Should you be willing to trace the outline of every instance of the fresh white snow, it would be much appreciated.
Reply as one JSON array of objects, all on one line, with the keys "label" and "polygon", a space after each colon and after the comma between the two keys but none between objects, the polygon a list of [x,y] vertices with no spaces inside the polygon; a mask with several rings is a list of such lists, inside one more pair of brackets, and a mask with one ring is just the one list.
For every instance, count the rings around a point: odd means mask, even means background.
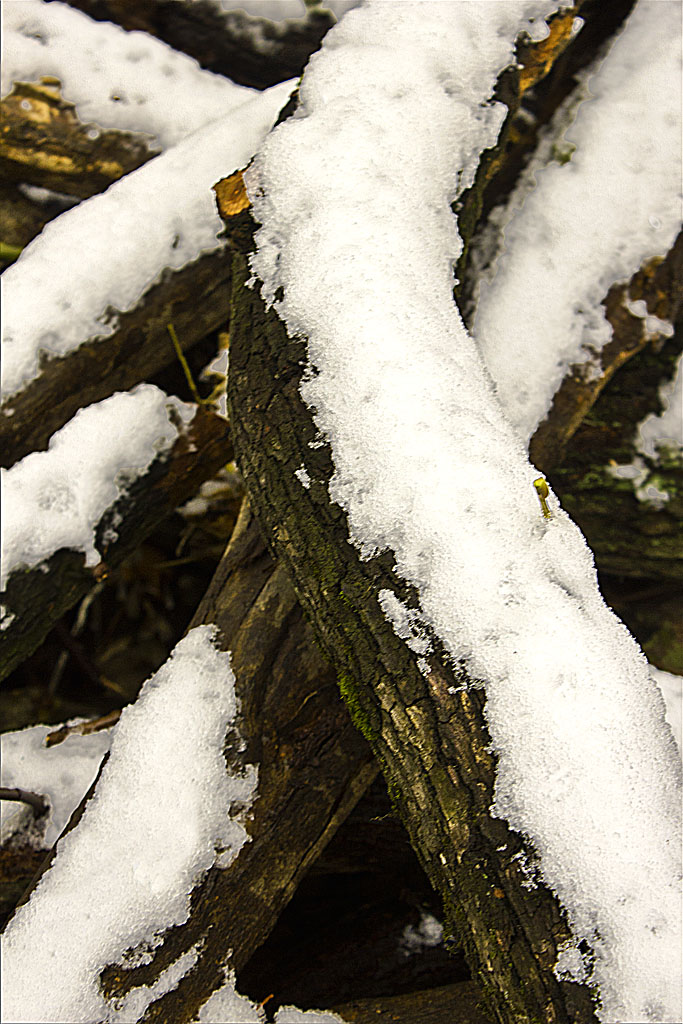
[{"label": "fresh white snow", "polygon": [[583,86],[591,97],[579,105],[575,123],[567,130],[565,141],[576,147],[567,163],[554,163],[535,172],[536,186],[504,230],[504,245],[491,280],[482,281],[473,332],[495,382],[501,404],[526,441],[550,408],[554,394],[572,363],[588,363],[612,336],[601,302],[614,282],[628,279],[648,258],[666,254],[681,226],[681,161],[682,101],[681,4],[667,0],[641,0],[605,58]]},{"label": "fresh white snow", "polygon": [[95,528],[106,510],[110,508],[136,478],[144,474],[158,455],[169,450],[179,433],[171,417],[174,412],[188,422],[194,414],[194,408],[166,395],[153,385],[143,384],[128,393],[116,393],[105,400],[82,409],[61,429],[52,436],[47,451],[32,453],[11,468],[0,470],[0,499],[2,515],[0,591],[5,590],[10,573],[21,567],[30,568],[40,564],[62,547],[84,552],[87,566],[95,566],[100,559],[96,546]]},{"label": "fresh white snow", "polygon": [[237,708],[229,657],[212,646],[214,627],[200,626],[191,631],[176,647],[170,660],[144,685],[135,704],[125,708],[112,736],[110,758],[79,825],[60,842],[55,860],[27,903],[16,912],[2,937],[2,1021],[15,1024],[109,1021],[136,1021],[155,995],[174,987],[194,962],[191,952],[167,971],[154,990],[135,990],[124,1006],[108,1005],[98,988],[99,973],[105,965],[119,961],[127,950],[154,947],[158,933],[187,919],[192,889],[216,860],[226,867],[248,839],[241,817],[256,794],[257,769],[254,765],[242,777],[228,776],[222,749],[226,730],[235,717]]},{"label": "fresh white snow", "polygon": [[[31,728],[0,734],[0,785],[9,788],[19,788],[47,798],[50,810],[45,816],[45,823],[37,842],[41,847],[50,848],[57,839],[91,784],[110,745],[111,730],[106,729],[86,735],[74,735],[51,747],[45,747],[45,736],[54,730],[54,726],[37,725]],[[33,812],[27,805],[16,802],[0,801],[0,844],[4,843],[19,830],[26,831],[31,840],[34,834],[26,826],[33,818]]]},{"label": "fresh white snow", "polygon": [[65,99],[75,104],[80,121],[100,128],[143,132],[149,135],[152,146],[166,149],[197,129],[257,95],[257,91],[239,86],[224,77],[201,69],[196,61],[142,31],[128,32],[109,22],[99,22],[62,3],[37,0],[5,0],[2,4],[2,96],[10,93],[14,81],[34,81],[45,75],[59,79]]},{"label": "fresh white snow", "polygon": [[218,237],[223,226],[216,209],[212,184],[245,164],[272,125],[294,86],[292,82],[279,84],[197,132],[111,186],[104,194],[91,198],[50,223],[2,276],[3,292],[2,386],[4,402],[38,374],[40,354],[63,355],[91,339],[113,334],[119,313],[132,309],[166,268],[177,269],[224,244]]},{"label": "fresh white snow", "polygon": [[[311,371],[301,390],[332,450],[335,468],[329,495],[347,512],[351,535],[365,558],[389,547],[401,575],[419,589],[421,615],[475,679],[485,680],[487,721],[500,762],[492,811],[534,840],[543,877],[565,905],[576,941],[586,939],[596,955],[594,969],[564,950],[561,970],[578,959],[601,997],[601,1021],[680,1021],[681,947],[680,761],[659,691],[633,638],[601,601],[590,549],[551,493],[549,521],[541,516],[520,428],[507,418],[475,341],[469,337],[452,302],[452,267],[462,247],[449,204],[471,182],[480,152],[495,141],[504,111],[487,103],[498,73],[512,60],[514,38],[532,16],[537,39],[551,3],[371,3],[347,13],[304,73],[298,113],[269,135],[246,179],[260,229],[251,269],[292,334],[307,337]],[[570,212],[578,236],[585,230],[581,202],[609,210],[622,186],[636,199],[633,232],[639,241],[634,270],[648,253],[665,251],[670,225],[662,218],[680,189],[676,181],[667,207],[667,154],[643,152],[643,131],[663,146],[680,107],[661,91],[676,95],[678,58],[670,54],[679,47],[678,5],[644,3],[635,8],[638,47],[630,47],[631,26],[615,45],[610,77],[601,79],[599,107],[612,113],[586,123],[578,140],[607,141],[615,190],[587,171]],[[517,364],[517,330],[539,299],[549,321],[564,297],[526,277],[518,285],[515,307],[502,324],[507,356],[498,369],[500,391]],[[582,249],[591,282],[605,272],[606,246],[591,234],[592,244]],[[620,231],[610,235],[618,254],[608,273],[619,275],[630,240]],[[635,119],[639,121],[632,158],[621,146]],[[556,342],[551,331],[538,337],[538,357]],[[639,221],[644,188],[646,217],[660,217],[647,231]],[[613,132],[622,103],[629,111],[629,124]],[[652,110],[641,102],[647,88]]]}]

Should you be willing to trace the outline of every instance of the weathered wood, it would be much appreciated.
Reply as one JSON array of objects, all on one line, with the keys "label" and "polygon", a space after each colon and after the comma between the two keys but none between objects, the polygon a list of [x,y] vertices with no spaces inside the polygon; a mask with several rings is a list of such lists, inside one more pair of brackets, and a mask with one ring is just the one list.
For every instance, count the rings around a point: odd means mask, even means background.
[{"label": "weathered wood", "polygon": [[26,183],[84,199],[104,191],[112,183],[143,164],[155,154],[144,135],[113,130],[105,130],[81,123],[76,114],[74,105],[62,98],[57,79],[44,78],[38,83],[15,83],[13,91],[0,102],[2,133],[0,137],[0,175],[5,182]]},{"label": "weathered wood", "polygon": [[[143,30],[195,58],[202,67],[225,76],[242,85],[262,89],[300,75],[309,58],[319,47],[324,36],[336,20],[329,10],[310,10],[305,19],[291,20],[283,24],[249,16],[240,10],[221,12],[216,5],[199,0],[184,3],[177,0],[156,0],[142,3],[138,0],[66,0],[70,4],[95,19],[111,21],[130,31]],[[259,35],[263,41],[262,45],[257,44]]]},{"label": "weathered wood", "polygon": [[359,1000],[332,1007],[349,1024],[428,1024],[492,1024],[492,1020],[481,1008],[479,990],[473,982],[462,982],[456,984],[438,987],[387,998]]},{"label": "weathered wood", "polygon": [[266,937],[301,879],[377,773],[368,746],[355,729],[337,692],[334,673],[321,654],[282,567],[273,565],[252,515],[245,504],[232,540],[192,624],[214,623],[219,627],[221,647],[230,651],[240,709],[239,727],[227,738],[226,759],[232,772],[247,764],[259,765],[258,795],[246,826],[251,838],[228,869],[213,868],[192,895],[191,916],[185,925],[169,930],[150,964],[128,970],[115,965],[102,972],[103,989],[110,995],[123,994],[138,984],[151,984],[165,968],[196,943],[201,943],[198,962],[177,988],[151,1005],[142,1020],[180,1023],[194,1020],[200,1006],[223,981],[222,964],[238,970]]},{"label": "weathered wood", "polygon": [[[595,1020],[591,993],[586,986],[557,980],[553,971],[559,945],[571,934],[555,897],[544,885],[528,890],[519,860],[533,852],[502,820],[490,817],[496,764],[483,718],[484,694],[451,668],[436,638],[427,676],[419,670],[415,656],[384,617],[376,594],[388,587],[413,606],[417,595],[394,573],[391,553],[363,561],[350,543],[345,513],[330,503],[327,486],[333,470],[329,447],[320,444],[311,414],[300,398],[299,387],[306,360],[304,341],[290,338],[275,312],[266,310],[258,290],[246,287],[250,274],[245,257],[235,254],[228,398],[236,453],[256,513],[281,564],[290,573],[300,601],[336,671],[341,690],[356,723],[372,747],[423,868],[443,899],[449,932],[463,942],[471,965],[483,987],[494,1018],[502,1022],[582,1023]],[[302,487],[294,472],[305,461],[312,481],[309,488]]]},{"label": "weathered wood", "polygon": [[219,468],[232,458],[232,445],[227,421],[201,407],[188,426],[180,428],[179,436],[168,456],[157,459],[146,474],[135,481],[127,493],[106,512],[96,529],[97,547],[104,561],[94,569],[84,567],[84,554],[61,548],[41,566],[12,572],[0,597],[6,613],[12,619],[0,632],[0,680],[7,675],[36,649],[59,618],[82,597],[107,570],[119,564],[134,551],[159,523],[195,492],[203,481],[213,476]]},{"label": "weathered wood", "polygon": [[110,336],[83,340],[83,345],[60,357],[44,356],[40,374],[16,394],[7,396],[0,407],[0,465],[8,467],[32,451],[44,449],[51,435],[60,428],[82,407],[103,400],[117,390],[127,390],[157,373],[177,358],[166,325],[173,323],[184,351],[227,322],[230,304],[231,256],[225,249],[199,257],[178,271],[168,270],[149,288],[135,308],[125,313],[112,313],[116,318],[116,329]]}]

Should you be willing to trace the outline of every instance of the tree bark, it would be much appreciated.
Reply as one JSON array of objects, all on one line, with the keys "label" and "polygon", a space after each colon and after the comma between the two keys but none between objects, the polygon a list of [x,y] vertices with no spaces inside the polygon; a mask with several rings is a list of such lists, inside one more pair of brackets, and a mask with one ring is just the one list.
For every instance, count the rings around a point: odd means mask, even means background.
[{"label": "tree bark", "polygon": [[5,591],[0,595],[6,615],[13,617],[0,632],[0,679],[4,678],[36,649],[53,626],[100,578],[130,555],[158,524],[194,493],[203,481],[212,477],[234,455],[227,421],[201,407],[187,427],[182,427],[170,454],[155,461],[148,473],[136,480],[126,495],[107,511],[96,528],[97,546],[104,560],[93,569],[85,567],[83,553],[61,548],[41,566],[30,569],[18,569],[10,574]]},{"label": "tree bark", "polygon": [[251,840],[226,870],[212,869],[193,893],[191,917],[185,925],[170,930],[149,965],[129,970],[111,966],[102,975],[106,993],[119,995],[139,984],[150,984],[162,970],[202,939],[198,963],[174,990],[153,1003],[142,1020],[181,1023],[194,1019],[200,1006],[223,981],[222,964],[239,970],[257,946],[263,942],[306,870],[346,817],[376,773],[368,747],[357,733],[336,691],[334,674],[316,647],[310,627],[302,615],[283,569],[273,564],[246,504],[232,539],[210,587],[191,624],[214,623],[219,626],[222,648],[230,650],[241,714],[237,733],[227,738],[226,757],[232,771],[251,763],[259,767],[258,795],[247,827]]},{"label": "tree bark", "polygon": [[117,325],[113,334],[104,338],[84,338],[81,345],[64,356],[44,359],[39,375],[16,394],[7,396],[0,407],[0,465],[7,468],[31,452],[46,448],[49,438],[82,407],[102,400],[119,390],[126,390],[156,374],[177,359],[166,326],[174,324],[182,348],[186,350],[228,321],[230,304],[231,255],[222,249],[198,258],[178,271],[164,271],[160,280],[149,288],[135,308],[125,313],[113,313]]},{"label": "tree bark", "polygon": [[[571,935],[555,896],[543,885],[528,890],[520,861],[534,856],[531,848],[501,820],[490,817],[496,764],[484,720],[484,693],[451,668],[435,637],[427,677],[419,670],[414,653],[397,637],[378,604],[378,590],[388,587],[413,606],[417,595],[394,574],[391,553],[363,561],[349,542],[345,513],[330,503],[327,487],[333,469],[328,446],[319,446],[312,417],[300,398],[299,386],[306,361],[304,341],[291,339],[275,313],[266,310],[257,290],[246,287],[250,274],[244,255],[236,254],[233,269],[233,306],[228,397],[236,452],[254,509],[282,566],[290,573],[298,597],[335,669],[342,693],[357,725],[371,745],[424,870],[443,899],[448,929],[464,945],[471,967],[481,982],[493,1017],[504,1023],[538,1021],[547,1024],[595,1021],[592,996],[586,986],[557,980],[553,972],[559,945]],[[304,460],[312,480],[305,489],[293,474]]]},{"label": "tree bark", "polygon": [[75,113],[75,106],[61,98],[58,80],[44,77],[40,83],[16,83],[11,93],[0,102],[0,114],[3,124],[2,147],[0,151],[0,174],[5,182],[26,183],[84,199],[104,191],[110,185],[154,156],[144,136],[115,130],[103,131],[81,123]]}]

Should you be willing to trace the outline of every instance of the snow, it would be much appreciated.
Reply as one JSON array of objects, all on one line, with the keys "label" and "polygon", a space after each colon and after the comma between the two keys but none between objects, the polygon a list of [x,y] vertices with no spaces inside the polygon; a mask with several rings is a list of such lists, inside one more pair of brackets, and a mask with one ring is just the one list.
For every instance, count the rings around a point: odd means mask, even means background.
[{"label": "snow", "polygon": [[90,339],[112,335],[117,327],[117,313],[132,309],[166,268],[179,269],[201,255],[225,245],[218,237],[223,226],[216,209],[212,185],[247,162],[285,104],[294,83],[281,83],[197,132],[111,186],[104,194],[95,196],[51,222],[3,275],[3,320],[2,385],[4,402],[38,375],[41,352],[62,356]]},{"label": "snow", "polygon": [[[486,105],[499,71],[512,60],[514,38],[532,16],[537,39],[551,3],[392,4],[377,2],[349,12],[327,37],[303,76],[299,111],[269,135],[245,178],[260,228],[251,267],[267,303],[275,307],[292,335],[308,338],[309,371],[300,389],[335,460],[329,496],[346,511],[352,540],[365,558],[390,548],[399,573],[420,592],[420,619],[436,632],[455,662],[464,661],[471,679],[485,681],[487,722],[499,762],[493,812],[530,837],[539,855],[541,875],[565,906],[576,942],[586,940],[595,954],[594,966],[580,961],[601,999],[600,1020],[679,1021],[681,1004],[680,761],[661,698],[641,651],[600,597],[591,551],[550,493],[551,519],[542,517],[521,433],[504,412],[476,343],[467,333],[452,300],[452,267],[462,248],[449,203],[471,182],[479,153],[494,142],[503,117],[499,105]],[[570,210],[577,237],[589,229],[594,242],[583,252],[593,281],[605,270],[607,250],[581,212],[583,200],[598,220],[624,190],[639,201],[629,211],[639,252],[618,231],[609,237],[619,256],[609,264],[610,284],[630,251],[635,267],[652,251],[666,249],[669,227],[642,229],[643,188],[647,219],[659,209],[669,162],[643,153],[641,128],[662,147],[669,136],[666,116],[678,117],[676,67],[667,39],[678,52],[677,6],[644,4],[635,9],[635,34],[629,26],[606,62],[595,107],[608,112],[576,129],[577,146],[608,139],[612,186],[606,194],[598,163],[571,162],[586,186]],[[516,329],[539,301],[549,324],[564,295],[526,278],[518,284],[515,307],[504,323],[507,357],[496,370],[501,394],[517,368]],[[630,112],[617,133],[610,129],[622,105]],[[540,337],[538,355],[556,342],[551,330]],[[634,142],[633,158],[624,162],[624,137]],[[663,68],[671,97],[661,96]],[[641,106],[646,86],[652,109]]]},{"label": "snow", "polygon": [[661,670],[650,664],[650,673],[660,689],[666,705],[666,718],[671,728],[677,743],[680,753],[683,753],[682,722],[683,677]]},{"label": "snow", "polygon": [[651,458],[656,458],[658,445],[683,448],[683,356],[678,361],[676,373],[673,380],[662,385],[659,393],[663,409],[662,413],[649,415],[638,427],[638,450]]},{"label": "snow", "polygon": [[[306,10],[303,0],[218,0],[217,6],[224,11],[242,11],[253,17],[263,18],[277,22],[305,18]],[[351,8],[359,5],[360,0],[326,0],[320,5],[323,9],[332,10],[335,15],[339,19]]]},{"label": "snow", "polygon": [[612,336],[601,302],[613,282],[629,278],[648,258],[665,254],[679,232],[681,219],[681,4],[641,0],[605,59],[586,80],[590,98],[579,105],[574,125],[566,133],[565,144],[576,147],[567,163],[550,165],[536,172],[536,187],[505,229],[503,253],[499,257],[492,280],[482,282],[473,331],[495,382],[500,402],[524,438],[528,439],[550,408],[554,394],[572,363],[587,363]]},{"label": "snow", "polygon": [[274,1018],[275,1024],[344,1024],[343,1019],[337,1014],[331,1011],[308,1010],[304,1011],[292,1006],[284,1006],[277,1011]]},{"label": "snow", "polygon": [[[19,788],[47,798],[50,806],[38,843],[46,849],[52,847],[96,776],[103,757],[110,747],[111,730],[102,730],[85,736],[73,735],[53,747],[45,747],[45,735],[55,730],[54,726],[37,725],[28,729],[0,734],[0,786],[10,788]],[[33,811],[25,804],[0,801],[0,844],[4,844],[8,839],[25,825],[26,813],[33,819]],[[75,724],[82,719],[75,719],[68,724]]]},{"label": "snow", "polygon": [[5,0],[2,5],[3,50],[2,59],[2,96],[10,93],[14,81],[32,81],[48,75],[60,80],[64,99],[75,104],[78,117],[84,123],[92,123],[100,128],[147,133],[154,147],[166,149],[209,122],[258,95],[255,90],[239,86],[219,75],[202,70],[196,61],[144,32],[129,32],[108,22],[98,22],[64,4],[39,0]]},{"label": "snow", "polygon": [[21,567],[32,568],[43,562],[62,547],[84,552],[86,565],[94,566],[101,560],[96,545],[95,529],[105,512],[123,495],[134,480],[145,473],[158,455],[169,451],[179,433],[172,420],[173,413],[180,414],[186,421],[194,415],[194,408],[166,395],[153,385],[143,384],[128,393],[116,393],[105,400],[82,409],[61,429],[52,436],[47,451],[32,453],[11,468],[0,470],[2,521],[2,554],[0,570],[0,591],[5,590],[10,573]]},{"label": "snow", "polygon": [[247,998],[238,994],[234,987],[235,981],[234,972],[224,969],[225,979],[224,984],[211,995],[200,1008],[199,1014],[193,1024],[214,1024],[218,1021],[230,1022],[230,1024],[262,1024],[267,1019],[263,1010]]},{"label": "snow", "polygon": [[443,942],[443,925],[431,914],[423,910],[418,926],[409,925],[404,928],[401,944],[406,955],[412,955],[422,951],[426,948],[435,947]]},{"label": "snow", "polygon": [[[256,794],[257,768],[253,765],[242,777],[228,776],[222,750],[226,729],[235,718],[237,708],[229,656],[213,647],[214,627],[202,626],[193,629],[176,647],[169,661],[144,685],[135,704],[125,708],[112,736],[110,757],[78,827],[60,841],[55,859],[28,902],[16,912],[2,937],[2,1020],[8,1022],[51,1022],[132,1021],[124,1006],[108,1005],[98,988],[99,973],[105,965],[120,961],[126,951],[153,947],[160,932],[187,919],[192,889],[218,857],[226,867],[249,838],[241,820]],[[188,954],[167,973],[156,992],[172,988],[195,961]],[[153,992],[138,990],[127,998],[139,1014],[154,996]]]}]

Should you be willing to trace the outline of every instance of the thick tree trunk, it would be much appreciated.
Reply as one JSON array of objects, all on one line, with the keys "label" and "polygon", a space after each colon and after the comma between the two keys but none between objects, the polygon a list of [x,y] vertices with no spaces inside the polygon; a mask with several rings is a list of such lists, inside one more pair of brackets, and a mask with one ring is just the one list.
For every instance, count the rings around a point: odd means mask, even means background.
[{"label": "thick tree trunk", "polygon": [[[333,470],[328,446],[320,444],[311,415],[300,398],[299,386],[306,359],[303,341],[291,339],[275,313],[266,310],[257,290],[245,286],[250,275],[245,257],[235,255],[229,396],[235,451],[257,515],[281,563],[291,575],[298,597],[335,669],[343,696],[357,725],[371,745],[424,870],[443,899],[449,929],[465,946],[471,965],[482,984],[493,1016],[500,1022],[581,1023],[595,1020],[591,992],[583,985],[557,980],[553,970],[560,944],[571,936],[557,899],[543,884],[529,890],[523,864],[534,852],[500,820],[490,817],[496,766],[483,716],[484,693],[451,668],[435,638],[427,676],[417,667],[417,659],[384,616],[377,597],[380,590],[388,587],[414,606],[415,594],[393,573],[391,553],[363,561],[349,541],[345,514],[330,502],[327,485]],[[312,483],[305,489],[294,474],[305,460]]]},{"label": "thick tree trunk", "polygon": [[167,457],[157,459],[146,474],[135,481],[126,495],[107,511],[95,529],[102,561],[94,570],[85,566],[83,553],[61,548],[44,564],[31,569],[18,569],[8,577],[6,589],[0,595],[7,623],[0,632],[0,679],[4,678],[36,649],[60,617],[93,587],[96,581],[129,556],[163,519],[169,515],[232,458],[232,445],[227,421],[212,412],[199,408],[189,425],[179,428],[179,436]]}]

